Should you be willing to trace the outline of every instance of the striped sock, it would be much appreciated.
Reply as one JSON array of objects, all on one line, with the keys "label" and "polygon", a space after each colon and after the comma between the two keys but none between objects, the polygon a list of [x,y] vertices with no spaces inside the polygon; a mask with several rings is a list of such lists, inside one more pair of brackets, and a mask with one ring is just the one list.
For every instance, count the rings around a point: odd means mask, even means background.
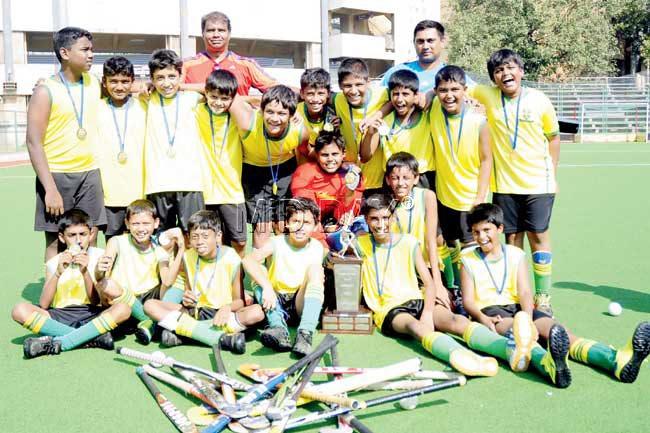
[{"label": "striped sock", "polygon": [[204,320],[202,321],[196,320],[187,314],[183,313],[178,320],[178,323],[175,331],[178,336],[185,336],[210,346],[218,344],[220,339],[224,332],[212,325],[212,320]]},{"label": "striped sock", "polygon": [[508,350],[507,352],[508,339],[491,331],[483,325],[475,322],[470,322],[462,336],[464,341],[467,343],[470,348],[489,354],[506,361],[509,361]]},{"label": "striped sock", "polygon": [[598,367],[609,372],[614,372],[616,369],[616,350],[596,341],[580,338],[569,347],[569,356],[573,359],[582,363]]},{"label": "striped sock", "polygon": [[152,320],[145,314],[142,302],[136,297],[134,293],[127,289],[123,289],[123,294],[113,300],[110,304],[121,303],[128,305],[131,309],[131,316],[138,320],[140,322],[146,320]]},{"label": "striped sock", "polygon": [[61,350],[64,351],[70,350],[79,346],[99,336],[116,328],[117,324],[109,312],[104,312],[90,322],[61,337],[55,337],[55,340],[61,341]]},{"label": "striped sock", "polygon": [[532,253],[535,288],[535,294],[549,294],[552,282],[551,280],[552,274],[552,253],[547,251],[537,251]]},{"label": "striped sock", "polygon": [[466,350],[453,338],[445,334],[438,332],[432,332],[424,337],[421,342],[423,348],[429,352],[435,357],[447,363],[449,363],[451,352],[458,349]]},{"label": "striped sock", "polygon": [[441,264],[440,270],[443,271],[447,288],[451,288],[455,286],[453,265],[451,257],[450,252],[446,244],[437,247],[438,257]]},{"label": "striped sock", "polygon": [[48,317],[36,311],[34,311],[21,326],[37,334],[56,337],[65,335],[75,330],[73,327],[66,325]]}]

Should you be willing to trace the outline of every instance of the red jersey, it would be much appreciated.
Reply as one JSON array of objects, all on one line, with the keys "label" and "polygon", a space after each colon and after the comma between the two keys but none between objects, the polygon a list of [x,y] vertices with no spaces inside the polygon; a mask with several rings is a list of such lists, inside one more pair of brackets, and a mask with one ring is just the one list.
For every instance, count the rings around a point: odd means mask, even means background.
[{"label": "red jersey", "polygon": [[251,86],[263,93],[270,87],[278,83],[273,78],[266,74],[254,59],[240,56],[229,50],[224,59],[217,63],[206,51],[199,53],[195,56],[183,62],[182,73],[182,81],[185,83],[198,83],[203,84],[212,71],[220,69],[229,71],[235,75],[238,83],[238,94],[243,96],[248,95]]},{"label": "red jersey", "polygon": [[291,192],[294,197],[302,197],[310,199],[316,202],[321,211],[321,221],[325,221],[329,217],[333,217],[338,221],[343,214],[351,210],[358,216],[360,209],[363,189],[364,191],[363,181],[360,182],[354,193],[354,198],[346,206],[346,195],[348,191],[344,181],[347,170],[341,169],[332,174],[327,173],[321,169],[318,163],[314,162],[308,162],[299,166],[293,174],[291,182]]}]

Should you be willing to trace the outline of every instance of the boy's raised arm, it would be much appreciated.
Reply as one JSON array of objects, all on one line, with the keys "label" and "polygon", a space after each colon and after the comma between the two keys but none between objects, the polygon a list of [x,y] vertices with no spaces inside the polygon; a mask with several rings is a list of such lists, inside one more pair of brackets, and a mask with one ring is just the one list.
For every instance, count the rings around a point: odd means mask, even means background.
[{"label": "boy's raised arm", "polygon": [[54,297],[59,278],[64,270],[72,262],[72,256],[67,251],[60,254],[56,265],[50,265],[50,261],[46,266],[46,271],[45,282],[39,300],[39,306],[44,309],[49,308]]},{"label": "boy's raised arm", "polygon": [[383,121],[379,118],[375,118],[371,123],[369,123],[366,130],[361,143],[359,153],[361,162],[365,163],[369,161],[377,150],[379,146],[380,139],[380,135],[378,131]]},{"label": "boy's raised arm", "polygon": [[161,299],[164,295],[165,290],[172,286],[176,280],[182,264],[185,248],[184,237],[180,228],[173,228],[164,232],[168,238],[174,240],[177,247],[177,250],[171,262],[162,261],[159,265],[159,269],[161,282]]},{"label": "boy's raised arm", "polygon": [[254,116],[254,112],[253,108],[249,105],[243,97],[239,95],[235,95],[234,99],[229,109],[230,114],[232,115],[236,123],[238,128],[242,131],[251,131],[253,127],[252,122]]},{"label": "boy's raised arm", "polygon": [[117,239],[114,237],[107,242],[105,250],[103,255],[99,259],[97,265],[95,269],[95,280],[99,282],[106,277],[106,274],[110,274],[113,265],[118,253]]}]

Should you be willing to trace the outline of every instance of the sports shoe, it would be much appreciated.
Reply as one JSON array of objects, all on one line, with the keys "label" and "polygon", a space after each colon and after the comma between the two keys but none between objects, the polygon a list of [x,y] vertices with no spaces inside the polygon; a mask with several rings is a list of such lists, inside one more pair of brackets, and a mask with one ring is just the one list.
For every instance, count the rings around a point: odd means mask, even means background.
[{"label": "sports shoe", "polygon": [[271,327],[266,329],[261,333],[260,338],[262,344],[267,347],[279,352],[285,352],[291,350],[292,347],[289,339],[289,335],[288,330],[282,327]]},{"label": "sports shoe", "polygon": [[570,343],[566,329],[559,324],[555,324],[551,328],[549,332],[547,352],[541,362],[556,387],[561,388],[567,388],[571,383],[571,374],[567,362]]},{"label": "sports shoe", "polygon": [[161,345],[165,347],[172,347],[182,345],[183,343],[182,339],[175,333],[167,329],[163,329],[161,333]]},{"label": "sports shoe", "polygon": [[635,381],[638,375],[642,362],[650,354],[650,322],[643,322],[637,326],[631,339],[623,349],[617,351],[616,358],[616,362],[617,368],[614,375],[622,382],[627,383],[631,383]]},{"label": "sports shoe", "polygon": [[551,303],[551,297],[549,294],[541,293],[535,295],[534,298],[535,308],[540,311],[554,317],[552,308]]},{"label": "sports shoe", "polygon": [[111,332],[107,332],[102,334],[94,339],[86,343],[83,347],[86,348],[99,348],[107,350],[114,350],[114,341]]},{"label": "sports shoe", "polygon": [[497,360],[491,357],[482,357],[471,351],[464,348],[460,348],[451,352],[449,362],[452,367],[467,376],[485,376],[489,377],[497,375],[498,370],[498,365]]},{"label": "sports shoe", "polygon": [[292,352],[301,358],[307,355],[311,352],[312,348],[312,338],[313,334],[309,331],[304,329],[298,329],[294,345],[293,344]]},{"label": "sports shoe", "polygon": [[34,337],[26,339],[23,344],[23,349],[25,358],[29,359],[44,355],[52,354],[52,355],[61,353],[61,343],[59,340],[55,340],[50,336],[43,336],[41,337]]},{"label": "sports shoe", "polygon": [[237,333],[231,334],[223,334],[219,340],[219,344],[221,349],[231,352],[235,354],[244,354],[246,349],[246,342],[244,334],[241,332]]},{"label": "sports shoe", "polygon": [[514,349],[509,358],[509,363],[512,371],[517,372],[522,372],[527,370],[531,357],[531,352],[538,338],[538,333],[530,315],[525,312],[521,311],[514,316],[513,327],[513,335],[515,343]]},{"label": "sports shoe", "polygon": [[135,333],[135,337],[138,342],[144,345],[148,345],[151,342],[154,325],[153,321],[149,319],[142,321],[138,323]]}]

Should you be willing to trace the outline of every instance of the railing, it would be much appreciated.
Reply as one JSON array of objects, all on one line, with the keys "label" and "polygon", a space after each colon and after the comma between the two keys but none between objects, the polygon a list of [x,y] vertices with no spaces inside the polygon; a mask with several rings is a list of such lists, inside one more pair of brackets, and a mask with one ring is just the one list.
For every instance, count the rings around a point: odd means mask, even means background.
[{"label": "railing", "polygon": [[643,102],[639,103],[582,103],[580,113],[580,128],[579,135],[581,143],[587,141],[602,140],[604,136],[606,141],[646,141],[648,137],[650,122],[649,103]]},{"label": "railing", "polygon": [[13,111],[0,111],[0,153],[10,153],[26,151],[26,127],[27,121],[25,112]]}]

